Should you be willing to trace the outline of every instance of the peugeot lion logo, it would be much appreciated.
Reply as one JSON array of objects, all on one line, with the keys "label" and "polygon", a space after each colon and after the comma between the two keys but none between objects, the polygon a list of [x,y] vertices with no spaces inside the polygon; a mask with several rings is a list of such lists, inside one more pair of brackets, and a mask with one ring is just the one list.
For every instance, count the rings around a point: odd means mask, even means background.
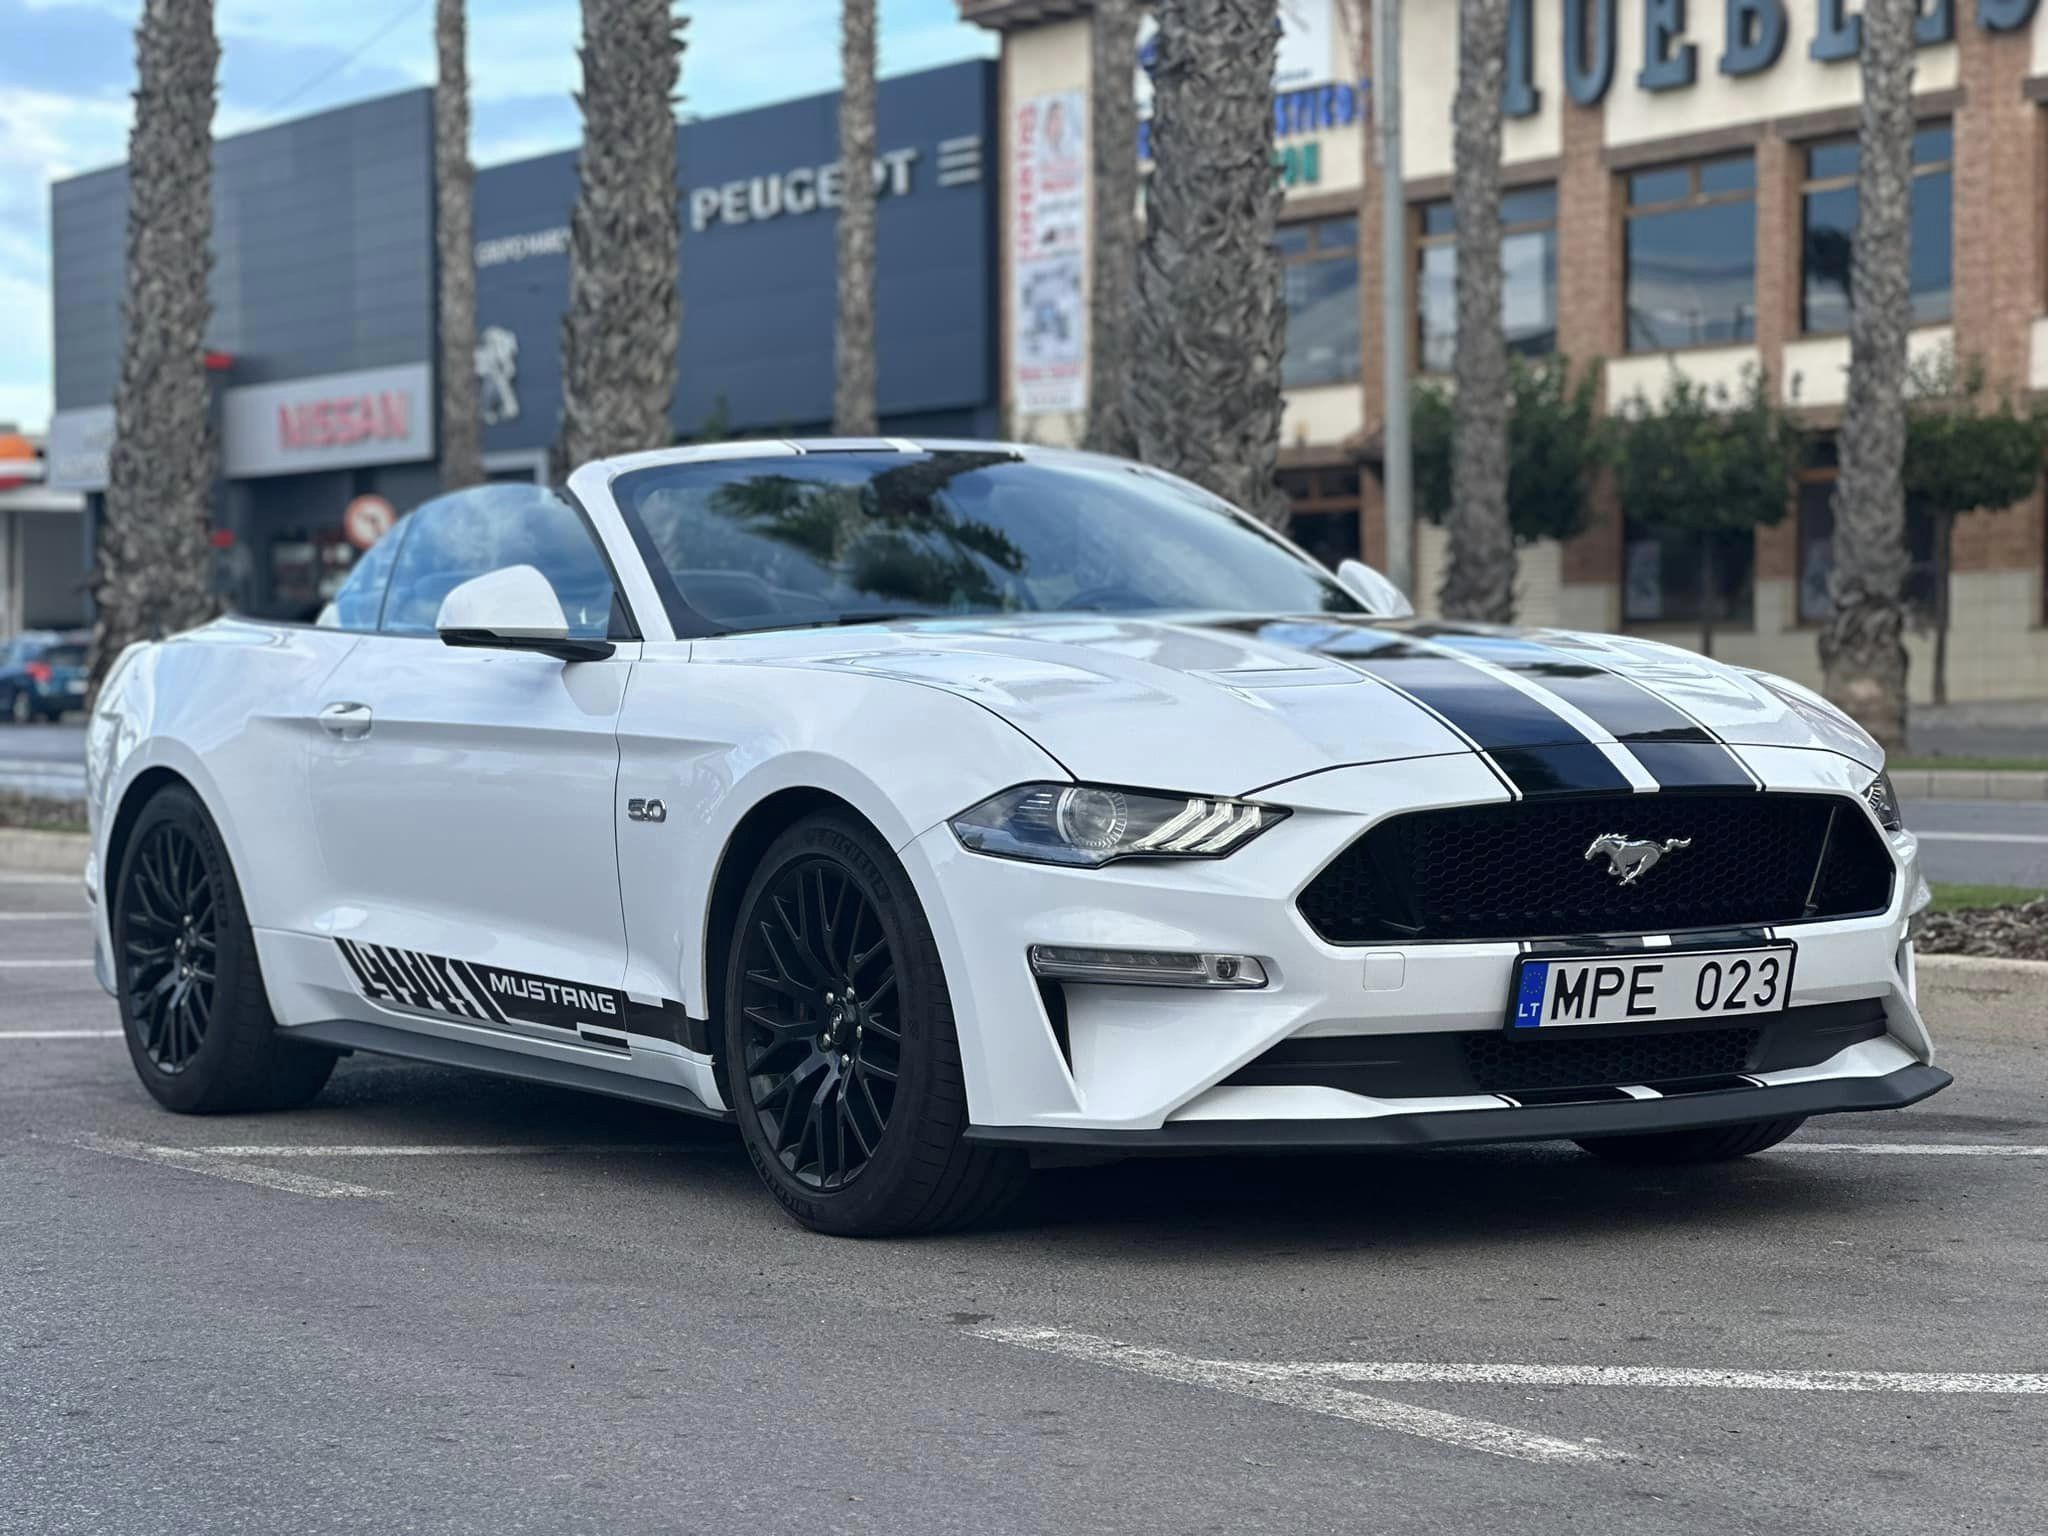
[{"label": "peugeot lion logo", "polygon": [[1586,861],[1604,853],[1609,862],[1610,873],[1624,885],[1631,884],[1661,861],[1665,855],[1689,847],[1691,838],[1671,839],[1660,843],[1653,840],[1633,839],[1619,833],[1605,833],[1594,839],[1583,856]]}]

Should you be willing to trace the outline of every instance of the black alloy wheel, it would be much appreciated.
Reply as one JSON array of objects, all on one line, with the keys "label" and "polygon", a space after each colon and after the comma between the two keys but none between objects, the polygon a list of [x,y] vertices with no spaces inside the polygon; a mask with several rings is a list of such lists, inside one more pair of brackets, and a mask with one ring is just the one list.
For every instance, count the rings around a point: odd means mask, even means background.
[{"label": "black alloy wheel", "polygon": [[993,1214],[1022,1189],[1028,1169],[1021,1155],[965,1141],[969,1118],[965,1077],[943,961],[910,877],[883,837],[849,810],[814,812],[784,830],[759,857],[736,909],[723,964],[718,1033],[720,1081],[758,1175],[791,1216],[815,1230],[845,1236],[880,1236],[970,1225]]},{"label": "black alloy wheel", "polygon": [[110,871],[108,933],[123,1031],[134,1068],[145,1089],[164,1107],[180,1113],[218,1113],[297,1107],[316,1097],[337,1060],[333,1050],[287,1037],[272,1014],[239,882],[220,831],[196,794],[182,784],[161,788],[134,815],[132,828]]},{"label": "black alloy wheel", "polygon": [[134,855],[120,936],[129,1006],[140,1033],[141,1050],[167,1075],[183,1071],[201,1049],[214,1012],[218,961],[218,905],[202,851],[188,829],[170,821],[152,827]]},{"label": "black alloy wheel", "polygon": [[789,1175],[808,1190],[842,1190],[868,1167],[887,1131],[901,1073],[903,1045],[896,964],[877,908],[843,863],[815,855],[784,867],[754,906],[752,923],[742,938],[742,1031],[753,1113],[769,1148]]}]

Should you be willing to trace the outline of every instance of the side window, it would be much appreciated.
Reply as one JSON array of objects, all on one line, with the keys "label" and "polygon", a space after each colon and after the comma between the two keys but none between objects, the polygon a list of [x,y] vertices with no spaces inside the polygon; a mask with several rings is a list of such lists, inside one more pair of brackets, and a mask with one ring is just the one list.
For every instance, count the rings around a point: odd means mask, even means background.
[{"label": "side window", "polygon": [[379,629],[391,635],[433,635],[443,599],[458,585],[482,574],[517,565],[532,565],[550,582],[564,610],[572,638],[605,638],[612,634],[616,603],[612,580],[602,555],[577,512],[551,489],[507,482],[458,492],[430,501],[411,515],[409,530],[395,561]]},{"label": "side window", "polygon": [[333,601],[332,628],[369,633],[376,630],[394,560],[407,526],[401,523],[390,530],[360,557]]}]

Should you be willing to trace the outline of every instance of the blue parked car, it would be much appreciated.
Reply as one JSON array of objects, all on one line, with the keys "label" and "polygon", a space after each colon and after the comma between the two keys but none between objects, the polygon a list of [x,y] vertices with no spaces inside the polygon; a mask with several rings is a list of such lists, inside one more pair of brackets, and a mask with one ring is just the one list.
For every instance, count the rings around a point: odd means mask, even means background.
[{"label": "blue parked car", "polygon": [[83,711],[86,702],[87,648],[84,638],[32,631],[19,636],[0,650],[0,719],[26,725],[38,719],[57,720],[67,711]]}]

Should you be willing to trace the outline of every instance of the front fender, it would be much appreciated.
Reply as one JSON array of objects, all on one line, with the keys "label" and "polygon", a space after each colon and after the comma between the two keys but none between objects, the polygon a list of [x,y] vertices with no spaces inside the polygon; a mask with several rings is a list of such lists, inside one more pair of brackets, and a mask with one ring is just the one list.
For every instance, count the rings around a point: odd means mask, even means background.
[{"label": "front fender", "polygon": [[[681,1000],[692,1017],[709,1018],[711,897],[735,833],[750,815],[787,791],[823,792],[853,808],[898,852],[939,822],[1003,788],[1028,781],[1069,776],[1027,736],[980,705],[943,691],[894,679],[749,663],[695,662],[655,655],[635,670],[621,717],[617,822],[621,884],[628,938],[627,991]],[[627,819],[627,800],[662,797],[668,814],[659,824]],[[917,881],[920,898],[929,904],[938,894]]]}]

